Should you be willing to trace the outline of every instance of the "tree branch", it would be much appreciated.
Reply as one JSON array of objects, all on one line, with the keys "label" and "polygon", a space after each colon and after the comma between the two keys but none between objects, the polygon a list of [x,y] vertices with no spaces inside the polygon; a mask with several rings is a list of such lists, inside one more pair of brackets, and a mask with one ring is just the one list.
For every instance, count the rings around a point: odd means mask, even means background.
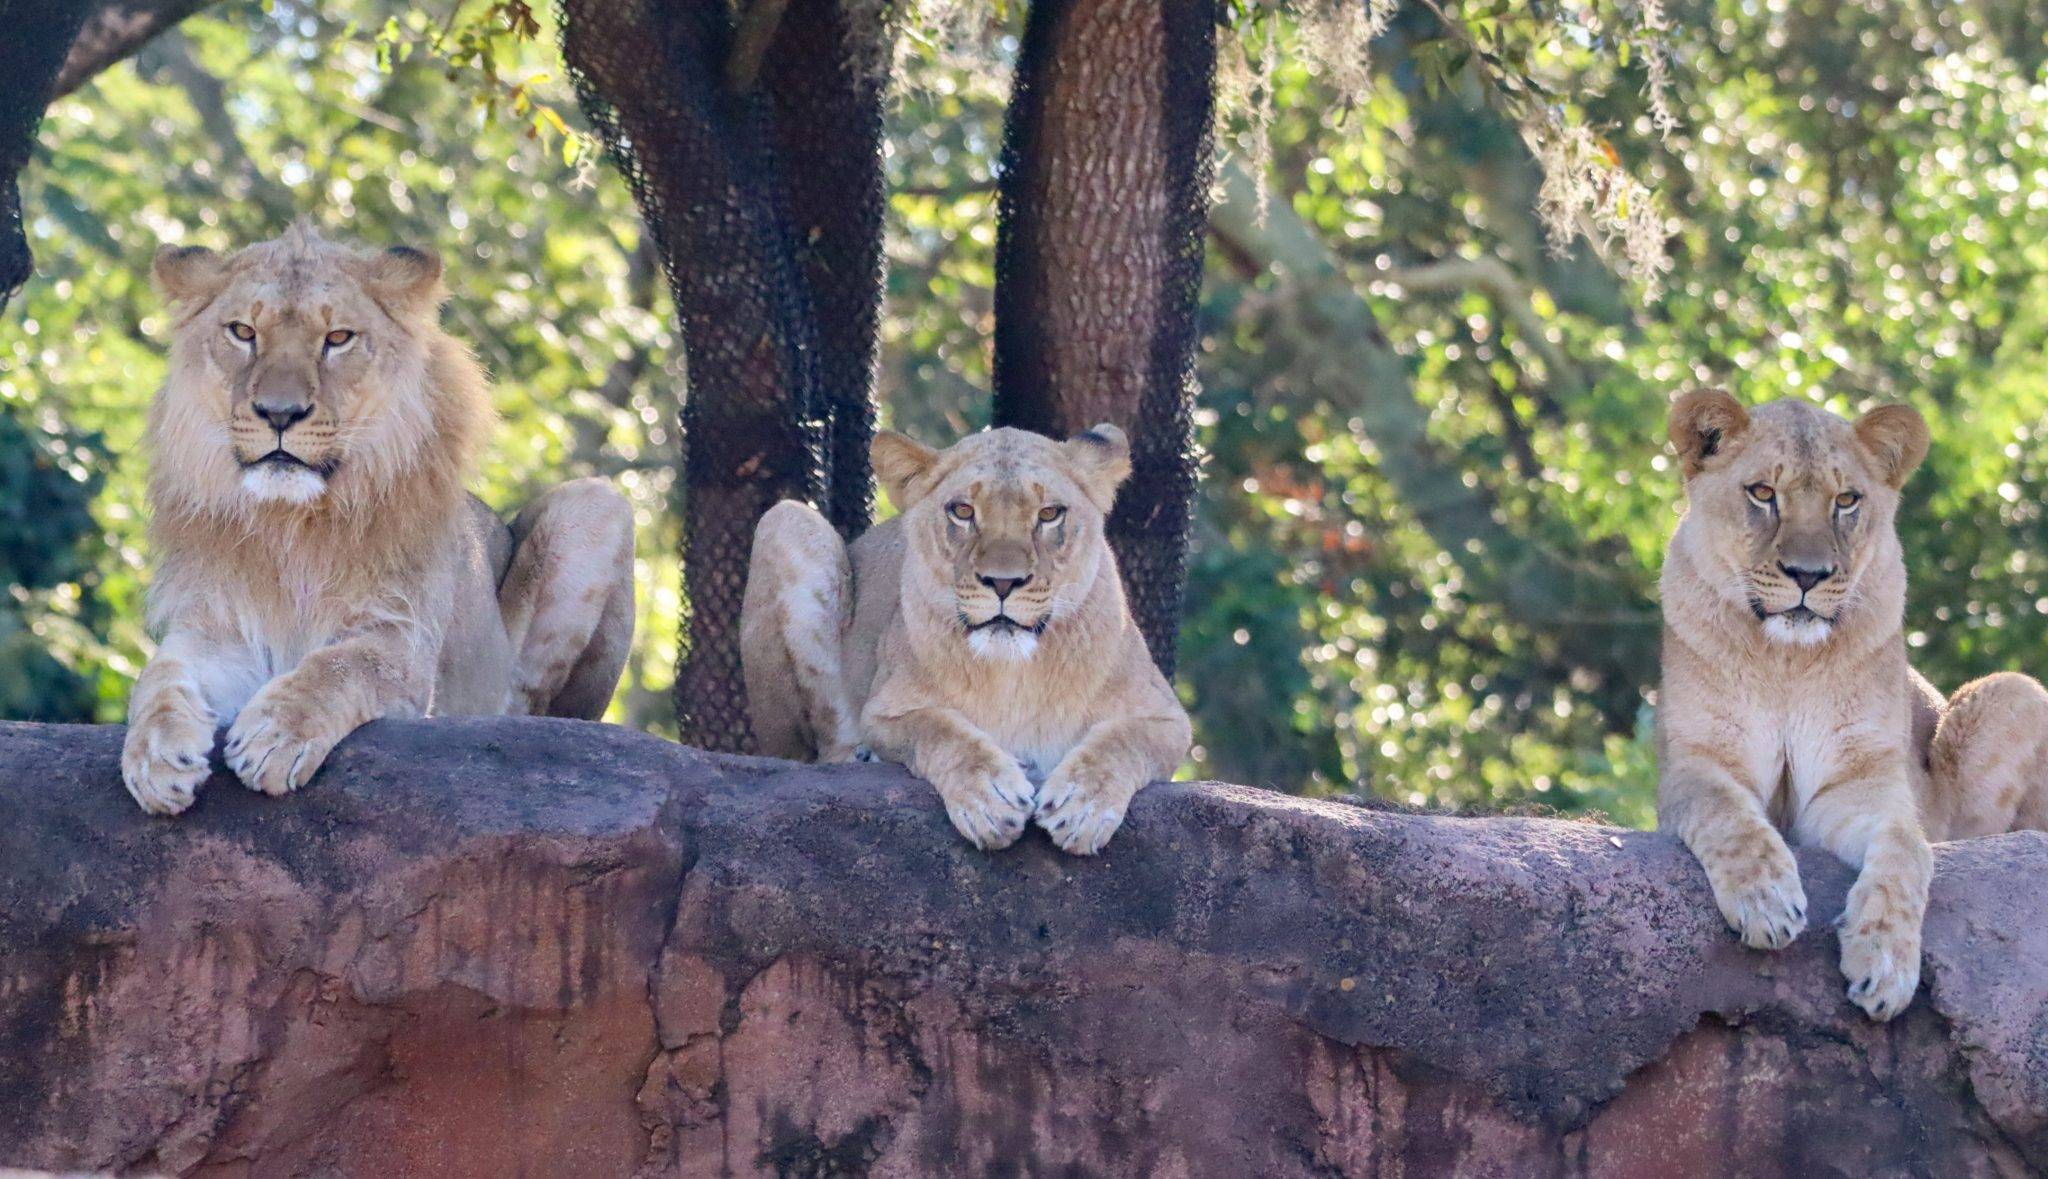
[{"label": "tree branch", "polygon": [[59,73],[52,101],[74,92],[104,70],[129,57],[161,33],[208,6],[213,0],[104,0],[88,18],[74,41]]}]

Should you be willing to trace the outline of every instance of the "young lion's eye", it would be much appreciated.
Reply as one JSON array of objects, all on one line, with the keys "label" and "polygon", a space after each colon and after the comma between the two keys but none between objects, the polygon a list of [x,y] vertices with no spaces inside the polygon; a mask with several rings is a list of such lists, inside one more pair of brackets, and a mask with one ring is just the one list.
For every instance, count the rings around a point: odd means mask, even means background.
[{"label": "young lion's eye", "polygon": [[1775,498],[1775,489],[1767,484],[1759,482],[1747,486],[1745,490],[1751,499],[1760,504],[1770,504]]},{"label": "young lion's eye", "polygon": [[1042,508],[1037,515],[1040,522],[1049,524],[1059,521],[1066,513],[1066,507],[1054,505]]},{"label": "young lion's eye", "polygon": [[330,348],[338,348],[345,345],[355,338],[356,334],[353,330],[337,329],[325,334],[325,345]]},{"label": "young lion's eye", "polygon": [[1835,504],[1837,508],[1845,511],[1856,507],[1862,499],[1860,493],[1852,491],[1844,491],[1835,498]]},{"label": "young lion's eye", "polygon": [[252,342],[256,336],[256,331],[251,325],[240,321],[233,321],[226,325],[228,332],[233,339],[243,343]]},{"label": "young lion's eye", "polygon": [[953,519],[963,522],[971,521],[975,516],[974,508],[969,503],[957,501],[948,505],[947,512]]}]

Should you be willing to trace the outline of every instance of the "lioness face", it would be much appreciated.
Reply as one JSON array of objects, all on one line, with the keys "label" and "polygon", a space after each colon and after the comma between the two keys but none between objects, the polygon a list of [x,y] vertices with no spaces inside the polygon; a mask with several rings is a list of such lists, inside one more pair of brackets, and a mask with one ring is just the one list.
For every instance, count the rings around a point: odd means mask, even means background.
[{"label": "lioness face", "polygon": [[428,413],[422,388],[427,361],[424,334],[408,326],[437,305],[440,262],[407,247],[370,255],[323,241],[307,229],[295,228],[283,237],[223,258],[207,249],[166,247],[155,264],[160,285],[180,304],[176,345],[218,379],[192,383],[184,394],[206,400],[198,409],[220,425],[213,435],[227,450],[242,491],[255,500],[307,505],[321,499],[361,456],[390,452],[397,438],[416,435]]},{"label": "lioness face", "polygon": [[1688,511],[1684,526],[1700,533],[1693,551],[1710,577],[1718,573],[1725,598],[1748,611],[1767,638],[1783,644],[1823,644],[1857,600],[1859,581],[1894,533],[1900,488],[1926,452],[1929,432],[1917,412],[1904,406],[1881,407],[1853,424],[1808,402],[1786,399],[1747,412],[1725,392],[1710,390],[1686,395],[1673,409],[1670,432],[1685,468]]},{"label": "lioness face", "polygon": [[1116,426],[1099,426],[1063,443],[1011,428],[975,435],[940,453],[889,431],[876,437],[874,465],[902,511],[913,552],[950,589],[962,637],[976,657],[1024,660],[1035,654],[1041,634],[1080,604],[1099,571],[1103,523],[1117,487],[1129,471],[1128,444]]}]

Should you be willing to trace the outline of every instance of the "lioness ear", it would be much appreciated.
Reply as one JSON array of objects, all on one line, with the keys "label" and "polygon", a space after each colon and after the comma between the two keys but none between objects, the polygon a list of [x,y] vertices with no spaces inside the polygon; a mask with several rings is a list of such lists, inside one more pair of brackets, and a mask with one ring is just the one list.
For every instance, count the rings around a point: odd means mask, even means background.
[{"label": "lioness ear", "polygon": [[166,245],[159,248],[154,258],[153,273],[156,284],[166,297],[178,303],[192,303],[209,297],[220,290],[226,279],[226,262],[217,252],[203,247]]},{"label": "lioness ear", "polygon": [[1880,476],[1893,489],[1899,489],[1924,459],[1930,444],[1929,428],[1919,412],[1906,405],[1886,405],[1871,411],[1856,423],[1854,429],[1858,440],[1876,462]]},{"label": "lioness ear", "polygon": [[921,477],[930,472],[940,452],[895,431],[881,429],[874,438],[870,450],[871,465],[898,511],[905,511],[928,491],[929,487]]},{"label": "lioness ear", "polygon": [[1689,480],[1703,470],[1708,459],[1726,451],[1748,429],[1749,417],[1745,409],[1725,389],[1709,388],[1691,391],[1680,397],[1670,411],[1668,427],[1669,437],[1680,458],[1683,477]]},{"label": "lioness ear", "polygon": [[393,246],[370,259],[364,281],[377,297],[411,307],[437,307],[447,294],[440,282],[444,267],[437,255],[408,246]]},{"label": "lioness ear", "polygon": [[1132,471],[1128,438],[1118,426],[1104,423],[1077,434],[1062,444],[1063,452],[1072,464],[1090,498],[1105,512],[1110,510],[1119,487]]}]

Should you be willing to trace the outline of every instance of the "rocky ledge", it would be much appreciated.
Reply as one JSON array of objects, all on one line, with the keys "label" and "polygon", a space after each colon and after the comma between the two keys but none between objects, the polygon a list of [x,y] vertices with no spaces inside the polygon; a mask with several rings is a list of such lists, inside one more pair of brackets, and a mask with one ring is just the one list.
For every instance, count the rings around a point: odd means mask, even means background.
[{"label": "rocky ledge", "polygon": [[714,756],[605,726],[561,720],[379,722],[344,742],[310,788],[284,801],[255,796],[219,773],[183,819],[145,818],[118,785],[119,728],[0,725],[0,1167],[253,1175],[996,1174],[1149,1175],[1993,1175],[2048,1169],[2048,837],[2018,835],[1941,847],[1926,937],[1926,988],[1894,1024],[1873,1026],[1843,1000],[1832,929],[1850,874],[1823,854],[1802,855],[1815,927],[1782,955],[1745,951],[1720,924],[1700,870],[1671,839],[1580,823],[1379,813],[1222,784],[1175,784],[1146,790],[1105,856],[1069,859],[1035,832],[1014,850],[983,856],[955,837],[930,791],[891,766],[818,768]]}]

